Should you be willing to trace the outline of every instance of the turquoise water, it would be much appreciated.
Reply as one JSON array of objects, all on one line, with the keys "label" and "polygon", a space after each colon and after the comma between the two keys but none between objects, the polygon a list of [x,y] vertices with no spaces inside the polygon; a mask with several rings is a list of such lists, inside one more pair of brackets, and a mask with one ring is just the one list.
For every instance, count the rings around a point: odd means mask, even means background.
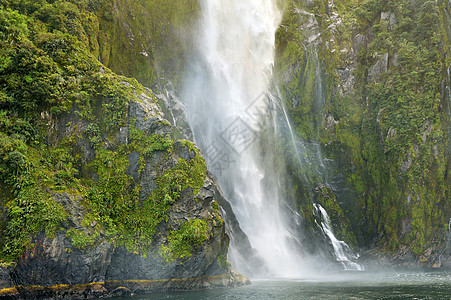
[{"label": "turquoise water", "polygon": [[451,272],[441,271],[432,271],[428,272],[396,272],[384,273],[362,272],[346,272],[307,279],[292,279],[284,278],[278,279],[253,281],[252,285],[233,289],[218,289],[195,292],[175,292],[159,293],[131,298],[143,300],[178,299],[186,300],[203,299],[220,299],[227,300],[250,299],[254,300],[275,299],[390,299],[451,299]]}]

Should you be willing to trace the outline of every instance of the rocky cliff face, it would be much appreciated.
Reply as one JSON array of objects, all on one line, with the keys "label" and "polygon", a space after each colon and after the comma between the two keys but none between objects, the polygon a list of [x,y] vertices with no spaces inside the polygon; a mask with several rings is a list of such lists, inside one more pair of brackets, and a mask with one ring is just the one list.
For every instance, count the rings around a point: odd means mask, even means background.
[{"label": "rocky cliff face", "polygon": [[1,295],[26,298],[72,297],[77,298],[108,296],[164,290],[184,290],[206,288],[213,286],[233,286],[246,283],[247,279],[231,271],[227,258],[229,240],[218,202],[226,202],[211,175],[207,173],[205,162],[195,145],[184,137],[190,137],[189,128],[174,123],[175,116],[182,120],[183,108],[169,95],[159,98],[136,81],[116,75],[102,65],[91,53],[82,31],[76,31],[86,17],[95,18],[88,4],[12,2],[0,5],[1,78],[0,165],[2,214],[1,221]]},{"label": "rocky cliff face", "polygon": [[[79,292],[80,296],[91,295],[92,282],[103,286],[93,295],[105,294],[120,286],[126,286],[133,292],[149,292],[154,290],[189,289],[205,288],[214,285],[234,286],[241,283],[242,278],[231,273],[226,259],[229,240],[217,201],[225,201],[210,175],[207,175],[204,162],[194,145],[185,139],[174,142],[170,139],[174,129],[165,119],[152,94],[146,93],[130,99],[126,123],[113,138],[100,137],[105,147],[94,146],[82,136],[91,123],[80,119],[75,112],[48,120],[53,133],[47,137],[58,145],[70,135],[81,148],[74,151],[86,160],[87,165],[100,159],[98,169],[86,170],[84,175],[93,178],[90,186],[79,186],[76,190],[58,191],[47,190],[49,201],[53,201],[68,218],[57,226],[62,226],[50,234],[37,229],[35,233],[30,232],[31,239],[11,270],[12,281],[24,298],[31,294],[35,297],[52,295],[47,287],[54,287],[57,295],[68,295],[74,291],[60,292],[58,285],[86,285],[86,289]],[[61,131],[61,122],[70,123],[78,130],[78,134],[71,130]],[[152,144],[151,138],[157,136],[167,139],[164,146]],[[144,144],[124,150],[135,142],[133,134],[139,134]],[[185,282],[172,282],[177,279],[193,278]],[[15,222],[14,216],[10,213],[7,222]],[[219,283],[214,282],[215,275],[221,277]],[[128,83],[123,89],[135,89]],[[97,190],[104,184],[105,191]]]},{"label": "rocky cliff face", "polygon": [[160,84],[170,78],[175,85],[180,85],[185,73],[184,67],[188,62],[190,50],[194,48],[193,30],[200,15],[199,1],[185,0],[166,1],[162,0],[153,1],[135,0],[115,0],[113,1],[100,1],[93,11],[97,17],[86,30],[90,40],[90,49],[93,54],[99,57],[100,61],[116,73],[135,78],[145,85],[150,86]]},{"label": "rocky cliff face", "polygon": [[[125,125],[119,129],[114,138],[99,137],[104,145],[93,146],[82,134],[93,124],[79,118],[75,111],[48,120],[50,127],[54,129],[48,138],[58,145],[71,135],[75,146],[74,154],[82,156],[81,169],[100,159],[98,166],[84,172],[92,186],[79,186],[76,190],[58,191],[47,190],[50,200],[54,202],[67,217],[52,234],[38,230],[34,233],[30,231],[31,239],[11,270],[12,281],[24,298],[31,294],[35,297],[52,295],[48,288],[53,286],[57,295],[69,295],[73,290],[61,292],[57,285],[86,285],[86,289],[78,292],[80,297],[91,294],[92,282],[101,285],[93,295],[105,294],[120,286],[126,286],[133,292],[149,292],[154,290],[189,289],[205,288],[214,285],[234,286],[241,283],[241,278],[231,272],[226,259],[229,241],[217,201],[225,201],[213,180],[206,172],[204,161],[193,144],[185,139],[174,142],[169,138],[176,129],[167,122],[153,95],[149,92],[131,98]],[[163,146],[151,142],[157,136],[166,139]],[[79,132],[58,129],[66,127],[60,123],[70,124]],[[136,142],[134,134],[138,136],[144,144],[130,146]],[[177,279],[193,278],[185,282],[172,282]],[[7,222],[16,222],[10,212]],[[135,89],[129,84],[124,84],[123,89]],[[215,275],[221,277],[219,283],[214,282]],[[104,184],[105,191],[97,190]]]},{"label": "rocky cliff face", "polygon": [[309,145],[319,145],[321,157],[313,165],[325,165],[306,183],[300,173],[312,173],[310,165],[297,174],[297,199],[305,215],[309,214],[312,198],[326,207],[332,216],[335,232],[349,243],[364,249],[378,249],[370,253],[388,253],[393,262],[413,264],[418,263],[436,265],[446,245],[446,225],[451,214],[449,164],[449,125],[446,82],[449,56],[448,4],[444,2],[424,1],[289,1],[286,6],[285,16],[278,34],[278,83],[297,132],[307,149],[305,155],[311,157],[319,153]]}]

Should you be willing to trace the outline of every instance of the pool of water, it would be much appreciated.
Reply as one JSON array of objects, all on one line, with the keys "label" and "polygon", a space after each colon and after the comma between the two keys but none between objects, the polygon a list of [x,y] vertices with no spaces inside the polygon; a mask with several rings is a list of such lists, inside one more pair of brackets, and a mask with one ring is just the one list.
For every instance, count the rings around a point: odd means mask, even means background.
[{"label": "pool of water", "polygon": [[183,299],[187,300],[202,299],[222,299],[226,300],[239,299],[253,299],[257,300],[272,299],[396,299],[451,299],[451,271],[430,271],[426,272],[348,272],[299,279],[291,278],[282,278],[266,280],[254,280],[250,286],[231,289],[218,289],[193,292],[177,292],[157,293],[145,296],[139,296],[131,299],[151,300],[168,299]]}]

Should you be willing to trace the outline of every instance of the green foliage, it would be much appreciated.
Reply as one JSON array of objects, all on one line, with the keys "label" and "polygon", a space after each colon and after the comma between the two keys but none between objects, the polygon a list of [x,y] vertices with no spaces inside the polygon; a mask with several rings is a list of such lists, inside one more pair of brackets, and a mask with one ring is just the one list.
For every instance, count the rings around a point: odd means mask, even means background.
[{"label": "green foliage", "polygon": [[198,159],[194,159],[190,162],[180,158],[174,169],[169,172],[165,172],[158,180],[159,188],[153,193],[154,201],[160,198],[169,199],[169,202],[172,202],[179,197],[181,191],[188,187],[193,188],[193,194],[197,194],[203,185],[206,173],[206,169],[203,160],[199,155]]},{"label": "green foliage", "polygon": [[[206,174],[205,162],[191,142],[181,142],[193,155],[191,160],[173,159],[173,141],[168,137],[160,135],[149,136],[130,125],[130,139],[127,145],[111,145],[112,137],[126,124],[129,101],[143,92],[152,97],[136,80],[114,75],[98,62],[99,21],[93,12],[103,15],[105,7],[112,2],[99,0],[47,1],[9,0],[0,4],[0,184],[4,193],[1,198],[6,207],[7,219],[2,221],[3,231],[0,260],[10,262],[16,261],[26,247],[32,247],[30,240],[33,235],[44,232],[50,237],[64,227],[75,248],[86,249],[105,239],[118,245],[125,245],[129,251],[147,253],[161,221],[167,219],[166,212],[185,189],[197,193],[204,182]],[[139,152],[141,169],[158,152],[166,152],[167,156],[161,158],[167,166],[159,169],[157,187],[148,199],[139,200],[140,186],[126,173],[129,166],[128,155],[133,151]],[[62,206],[54,201],[52,194],[62,192],[83,196],[87,214],[82,223],[85,229],[67,228],[67,213]],[[87,143],[95,150],[91,158],[83,157],[79,147]],[[65,132],[55,128],[69,116],[70,121]],[[174,16],[178,25],[186,21],[182,15]],[[160,2],[158,9],[173,5]],[[142,73],[152,73],[146,68],[142,68]],[[185,11],[187,19],[193,11]]]},{"label": "green foliage", "polygon": [[151,157],[152,153],[156,151],[165,151],[172,152],[173,141],[167,137],[158,134],[151,136],[147,136],[144,132],[137,129],[135,127],[132,123],[129,127],[129,138],[130,148],[140,154],[138,162],[140,166],[140,173],[144,168],[145,164],[145,160]]},{"label": "green foliage", "polygon": [[15,261],[22,253],[25,247],[29,247],[31,235],[40,232],[44,232],[49,236],[53,235],[66,220],[67,214],[61,205],[53,201],[51,193],[46,188],[44,177],[49,178],[51,174],[45,171],[44,166],[45,161],[35,149],[29,147],[20,139],[9,137],[0,132],[0,184],[6,186],[7,190],[10,195],[2,195],[2,198],[7,197],[9,200],[6,205],[8,222],[4,232],[4,242],[0,250],[1,260],[8,262]]},{"label": "green foliage", "polygon": [[206,220],[200,219],[194,219],[187,222],[182,225],[180,229],[176,231],[172,231],[168,237],[168,245],[162,245],[159,250],[159,254],[163,257],[166,262],[169,263],[173,262],[174,260],[186,258],[190,257],[194,251],[202,245],[204,241],[208,239],[208,232],[209,228]]},{"label": "green foliage", "polygon": [[323,32],[323,38],[327,40],[327,23],[319,22],[317,26],[310,24],[312,17],[304,13],[307,8],[317,15],[324,15],[327,11],[327,1],[316,1],[311,8],[300,1],[288,1],[287,7],[279,29],[276,33],[276,67],[279,71],[277,75],[278,85],[280,92],[297,133],[304,140],[309,142],[318,139],[326,96],[325,89],[327,77],[325,71],[329,66],[320,60],[318,53],[330,55],[330,51],[322,49],[323,45],[319,45],[309,40]]},{"label": "green foliage", "polygon": [[132,123],[129,128],[129,141],[131,148],[141,154],[142,154],[143,158],[149,158],[154,151],[159,151],[172,150],[173,142],[172,140],[159,134],[151,136],[147,136],[144,132],[135,128],[135,127]]},{"label": "green foliage", "polygon": [[[117,245],[125,245],[129,251],[146,255],[152,245],[152,241],[160,223],[167,218],[166,213],[174,202],[180,197],[180,193],[188,188],[196,194],[203,185],[206,174],[206,167],[205,162],[196,149],[195,157],[189,161],[179,158],[176,164],[171,168],[162,171],[156,181],[156,187],[149,198],[141,202],[138,197],[140,188],[127,173],[128,163],[128,154],[132,151],[137,151],[140,155],[140,168],[143,169],[146,162],[156,152],[165,151],[171,154],[173,150],[173,141],[160,135],[146,136],[144,132],[137,130],[134,126],[130,126],[130,144],[121,146],[115,151],[99,148],[96,152],[96,157],[91,166],[97,175],[97,182],[85,182],[85,186],[90,186],[85,193],[85,205],[89,211],[87,219],[102,225],[97,230],[104,229],[107,237]],[[85,233],[70,233],[74,244],[83,248],[92,244],[94,240],[98,241],[99,236],[90,236],[85,245],[82,243]]]},{"label": "green foliage", "polygon": [[9,220],[5,234],[6,236],[6,241],[1,251],[2,259],[6,261],[15,261],[22,253],[24,247],[30,246],[30,235],[36,233],[43,231],[50,237],[67,218],[67,214],[61,206],[53,201],[49,195],[42,191],[38,185],[31,185],[26,187],[21,188],[14,200],[9,203],[8,212],[8,216]]},{"label": "green foliage", "polygon": [[[351,187],[353,193],[340,200],[351,210],[343,210],[344,218],[351,220],[359,245],[364,246],[376,243],[381,248],[393,252],[408,248],[418,256],[435,242],[444,238],[443,225],[451,208],[449,202],[449,181],[446,169],[448,163],[446,137],[448,133],[441,97],[441,84],[445,76],[448,65],[445,52],[449,51],[449,16],[442,16],[447,11],[435,1],[379,0],[335,1],[331,11],[339,13],[342,23],[331,32],[327,29],[332,19],[318,13],[321,9],[321,3],[313,7],[299,1],[290,1],[276,39],[280,89],[296,129],[296,133],[307,141],[320,139],[326,156],[334,160],[335,172],[346,175],[347,187]],[[314,13],[320,28],[322,41],[317,48],[311,50],[305,42],[308,30],[298,28],[303,21],[296,13],[294,6]],[[312,117],[315,83],[319,79],[314,71],[317,67],[308,51],[316,52],[325,65],[320,69],[327,74],[322,75],[325,105],[319,121]],[[384,53],[388,54],[387,72],[383,72],[375,78],[369,78],[370,69]],[[352,90],[333,89],[349,79],[343,71],[351,69],[356,81]],[[305,171],[301,171],[308,178],[293,187],[297,194],[305,186],[317,182],[318,178]],[[308,203],[300,202],[302,212],[309,214]],[[364,38],[356,49],[357,33]],[[333,127],[323,117],[333,117]],[[340,211],[338,206],[328,208],[333,211]],[[294,169],[292,174],[298,174],[298,170]],[[329,47],[324,46],[326,40]]]},{"label": "green foliage", "polygon": [[79,230],[72,228],[66,232],[66,236],[70,238],[72,243],[72,246],[78,249],[84,250],[95,245],[99,238],[99,236],[98,232],[94,232],[94,234],[89,234],[82,230]]},{"label": "green foliage", "polygon": [[231,264],[230,263],[227,259],[227,252],[225,251],[218,256],[217,261],[219,265],[222,269],[226,270],[231,268]]},{"label": "green foliage", "polygon": [[367,0],[362,2],[355,8],[354,13],[362,24],[372,24],[376,18],[380,17],[380,12],[382,8],[381,5],[381,1],[379,0]]},{"label": "green foliage", "polygon": [[[379,82],[365,83],[371,109],[368,113],[370,120],[378,120],[378,126],[371,125],[373,136],[377,135],[373,143],[380,142],[382,135],[383,151],[373,151],[373,156],[367,156],[367,164],[375,183],[380,182],[379,188],[385,191],[379,196],[380,205],[376,198],[370,201],[376,205],[374,219],[380,224],[379,229],[385,232],[383,245],[394,252],[400,243],[413,243],[413,252],[420,255],[426,246],[426,240],[432,238],[434,219],[446,219],[443,213],[433,213],[444,199],[443,170],[439,171],[433,166],[446,164],[443,155],[436,156],[431,155],[432,148],[441,144],[443,135],[440,114],[440,74],[437,69],[441,62],[439,50],[440,30],[437,4],[432,1],[392,1],[397,3],[391,11],[399,21],[390,27],[375,23],[372,27],[375,37],[368,47],[367,57],[386,52],[392,57],[396,56],[397,60]],[[402,220],[412,218],[412,229],[408,236],[400,230]],[[390,169],[375,171],[378,166],[388,165]],[[410,159],[409,169],[402,169],[403,165],[407,166]],[[431,191],[423,194],[424,188]],[[360,68],[368,68],[367,63]],[[373,9],[379,12],[383,8]],[[400,176],[400,171],[407,174]],[[371,144],[367,148],[375,148]],[[373,61],[367,58],[367,62]]]},{"label": "green foliage", "polygon": [[212,201],[212,207],[215,211],[219,211],[219,205],[217,201]]},{"label": "green foliage", "polygon": [[95,212],[96,216],[96,220],[108,226],[114,227],[116,219],[122,217],[121,214],[129,208],[133,209],[137,198],[137,190],[130,192],[130,189],[133,182],[132,178],[126,174],[128,162],[127,156],[122,153],[114,151],[108,151],[101,148],[96,151],[96,159],[92,162],[92,166],[98,176],[98,181],[94,184],[88,184],[92,186],[87,192],[86,201],[89,201],[89,207],[91,211]]},{"label": "green foliage", "polygon": [[[37,126],[36,122],[39,118],[38,112],[49,109],[53,113],[60,113],[69,110],[72,106],[72,102],[77,99],[83,87],[82,83],[85,79],[84,75],[92,74],[99,66],[98,62],[87,53],[84,45],[72,36],[58,31],[50,33],[42,23],[31,17],[7,9],[0,11],[0,42],[1,46],[0,57],[0,108],[2,115],[8,118],[9,122],[3,122],[2,130],[10,134],[17,133],[23,135],[27,138],[36,137]],[[20,5],[26,5],[22,1]]]}]

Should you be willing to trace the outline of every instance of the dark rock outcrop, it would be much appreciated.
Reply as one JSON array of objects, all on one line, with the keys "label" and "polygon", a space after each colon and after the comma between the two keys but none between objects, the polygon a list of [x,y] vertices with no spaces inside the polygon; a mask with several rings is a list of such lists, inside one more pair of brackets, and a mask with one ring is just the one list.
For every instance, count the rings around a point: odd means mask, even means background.
[{"label": "dark rock outcrop", "polygon": [[65,232],[57,232],[54,238],[47,238],[44,234],[40,234],[32,240],[34,247],[26,250],[11,274],[13,282],[16,286],[31,286],[35,285],[48,286],[63,284],[73,285],[104,281],[106,268],[110,263],[113,246],[105,241],[93,248],[84,251],[72,248],[70,239],[66,237]]},{"label": "dark rock outcrop", "polygon": [[[249,283],[248,279],[232,271],[226,259],[229,243],[226,227],[237,232],[239,227],[237,223],[232,225],[224,222],[218,203],[225,206],[230,216],[234,216],[211,174],[206,174],[203,185],[196,192],[190,187],[181,190],[179,196],[169,208],[157,226],[156,233],[152,239],[152,246],[147,250],[132,251],[123,244],[117,244],[96,221],[85,222],[90,212],[84,195],[79,195],[69,192],[53,192],[53,201],[61,205],[67,213],[67,222],[53,235],[46,235],[43,231],[33,236],[31,242],[13,268],[0,270],[0,283],[6,297],[33,298],[92,298],[112,296],[126,296],[138,293],[172,290],[192,290],[223,286],[230,287]],[[176,139],[170,152],[156,151],[142,160],[140,150],[130,152],[127,157],[129,162],[126,172],[133,180],[135,186],[139,185],[139,203],[144,203],[158,187],[161,174],[177,165],[180,160],[189,162],[195,160],[200,155],[192,143]],[[149,136],[172,136],[174,127],[165,120],[165,116],[152,94],[148,91],[131,99],[127,119],[127,127],[121,127],[114,140],[108,139],[105,144],[111,149],[129,143],[131,126]],[[206,236],[198,247],[193,247],[189,255],[185,254],[169,259],[161,254],[161,248],[171,242],[169,237],[190,220],[203,220],[206,225]],[[61,121],[87,126],[72,113],[61,118],[51,120],[57,129],[50,139],[57,143],[67,135],[57,130]],[[85,236],[94,238],[93,244],[80,248],[71,237],[70,230],[76,230]],[[82,153],[93,152],[84,156],[83,162],[87,164],[97,155],[91,144],[85,141],[78,141],[79,149]],[[86,174],[90,169],[84,166],[85,175],[99,182],[99,177],[96,173]]]}]

